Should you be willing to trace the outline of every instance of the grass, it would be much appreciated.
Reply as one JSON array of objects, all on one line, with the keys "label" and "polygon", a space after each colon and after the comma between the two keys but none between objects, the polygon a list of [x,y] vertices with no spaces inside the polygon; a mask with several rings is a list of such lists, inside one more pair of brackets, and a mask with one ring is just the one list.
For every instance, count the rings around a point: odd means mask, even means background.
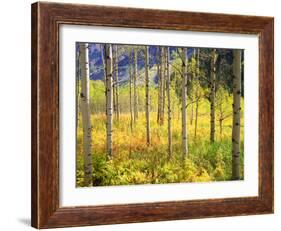
[{"label": "grass", "polygon": [[[174,106],[172,125],[173,152],[172,159],[168,160],[167,150],[168,146],[167,131],[167,123],[166,118],[163,126],[159,126],[156,121],[157,113],[153,111],[151,113],[151,144],[148,148],[146,141],[145,118],[144,112],[139,112],[139,117],[132,130],[130,128],[130,113],[121,113],[119,121],[114,118],[113,131],[113,158],[108,160],[106,156],[106,118],[104,114],[98,113],[92,114],[91,119],[93,129],[92,138],[93,184],[97,186],[141,184],[171,183],[182,182],[202,182],[231,180],[231,153],[232,143],[231,139],[232,125],[232,121],[231,117],[227,118],[223,123],[223,133],[220,137],[218,122],[216,122],[216,142],[210,143],[209,138],[210,134],[209,119],[209,107],[208,102],[202,100],[200,104],[198,123],[197,138],[194,137],[194,119],[192,125],[190,121],[191,115],[191,107],[188,108],[188,146],[189,152],[185,161],[182,161],[181,145],[181,120],[180,115]],[[77,130],[77,173],[76,182],[78,187],[83,187],[83,157],[82,153],[83,139],[83,133],[80,115]],[[241,179],[243,179],[244,172],[243,169],[243,156],[244,152],[243,147],[243,117],[241,123]]]}]

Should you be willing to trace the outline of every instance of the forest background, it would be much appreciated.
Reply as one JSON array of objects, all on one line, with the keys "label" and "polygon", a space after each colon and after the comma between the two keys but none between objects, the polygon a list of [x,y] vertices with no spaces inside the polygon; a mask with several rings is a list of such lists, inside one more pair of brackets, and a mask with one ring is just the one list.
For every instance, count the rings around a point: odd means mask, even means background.
[{"label": "forest background", "polygon": [[[201,182],[243,179],[243,109],[244,105],[243,94],[243,51],[226,49],[191,48],[127,45],[84,43],[76,43],[77,95],[77,186],[120,185],[154,183]],[[83,77],[87,80],[83,87]]]}]

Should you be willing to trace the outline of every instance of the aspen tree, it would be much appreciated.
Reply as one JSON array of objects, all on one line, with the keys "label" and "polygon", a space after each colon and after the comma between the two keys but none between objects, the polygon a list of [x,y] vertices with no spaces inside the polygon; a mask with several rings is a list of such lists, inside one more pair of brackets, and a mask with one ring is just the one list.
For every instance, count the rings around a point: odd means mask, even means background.
[{"label": "aspen tree", "polygon": [[[104,58],[105,54],[105,46],[101,44],[100,45],[101,58],[103,67],[104,81],[105,90],[104,94],[105,92],[105,98],[107,93],[106,88],[106,69],[105,56]],[[107,108],[105,103],[105,114],[107,117]]]},{"label": "aspen tree", "polygon": [[240,179],[240,113],[241,107],[240,109],[241,87],[241,51],[239,50],[234,50],[233,53],[233,112],[232,133],[232,179],[235,180]]},{"label": "aspen tree", "polygon": [[[191,100],[191,110],[190,121],[190,125],[194,124],[193,123],[194,115],[194,95],[192,94],[190,94]],[[192,71],[192,77],[190,81],[191,87],[193,90],[193,81],[195,80],[196,76],[196,66]],[[195,59],[196,61],[196,50],[197,49],[193,48],[193,59],[196,63]]]},{"label": "aspen tree", "polygon": [[145,109],[146,108],[145,112],[146,116],[146,139],[147,145],[150,145],[151,140],[150,133],[150,100],[149,83],[149,50],[149,46],[146,46],[145,49],[145,91],[146,105]]},{"label": "aspen tree", "polygon": [[160,93],[159,102],[159,124],[162,125],[164,124],[164,116],[165,98],[165,82],[164,78],[165,74],[165,56],[164,47],[161,47],[160,60],[160,76],[159,95]]},{"label": "aspen tree", "polygon": [[112,45],[112,83],[113,99],[113,110],[114,116],[117,116],[117,110],[116,93],[116,51],[115,53],[116,49],[116,46],[114,45]]},{"label": "aspen tree", "polygon": [[196,106],[195,113],[195,125],[194,136],[196,139],[197,135],[198,118],[199,104],[200,97],[199,93],[200,81],[199,82],[200,66],[200,48],[198,48],[197,53],[196,72],[197,80],[196,78],[197,84],[195,92],[196,101],[195,101],[196,103],[195,108]]},{"label": "aspen tree", "polygon": [[170,86],[170,51],[169,47],[167,47],[167,82],[167,95],[168,107],[167,111],[168,115],[168,150],[169,159],[171,159],[172,155],[172,121],[171,104]]},{"label": "aspen tree", "polygon": [[81,92],[80,96],[81,102],[81,109],[83,129],[83,144],[84,166],[84,186],[88,186],[93,183],[92,182],[92,158],[91,154],[92,142],[92,130],[90,116],[91,116],[89,104],[90,104],[90,93],[89,86],[90,88],[89,79],[89,63],[88,48],[88,44],[82,43],[80,45],[80,54],[79,59],[80,57],[81,79]]},{"label": "aspen tree", "polygon": [[132,70],[133,51],[134,50],[130,50],[129,53],[129,99],[130,97],[129,101],[130,115],[130,123],[131,133],[133,129],[133,111],[132,94],[132,81],[133,77]]},{"label": "aspen tree", "polygon": [[117,120],[119,121],[120,116],[120,112],[119,97],[119,83],[118,66],[118,45],[116,45],[115,50],[115,87],[116,91],[115,89],[116,97],[116,110]]},{"label": "aspen tree", "polygon": [[[105,61],[104,54],[105,56],[104,52],[105,54],[104,45],[100,44],[100,45],[101,58],[103,67],[104,79],[104,83],[106,88],[106,68],[105,65],[106,67]],[[105,93],[106,95],[106,90]]]},{"label": "aspen tree", "polygon": [[182,155],[183,159],[185,159],[188,153],[188,142],[187,123],[187,78],[188,80],[187,65],[188,60],[187,57],[187,48],[183,48],[182,51],[182,71],[183,75],[182,84]]},{"label": "aspen tree", "polygon": [[112,138],[113,134],[112,133],[113,113],[113,82],[112,53],[112,45],[110,44],[106,44],[105,47],[106,67],[106,102],[107,114],[106,125],[107,149],[108,157],[112,159]]},{"label": "aspen tree", "polygon": [[160,124],[160,120],[161,106],[162,101],[161,98],[161,87],[162,89],[161,85],[162,83],[161,66],[161,49],[162,48],[158,47],[158,52],[157,65],[157,69],[158,85],[158,98],[157,109],[158,107],[157,114],[157,123]]},{"label": "aspen tree", "polygon": [[160,57],[159,55],[160,62],[159,67],[160,75],[158,87],[159,93],[158,92],[159,96],[158,104],[159,110],[159,125],[163,125],[164,120],[163,115],[163,97],[164,81],[164,61],[163,56],[164,58],[164,52],[163,47],[160,47]]},{"label": "aspen tree", "polygon": [[216,83],[216,64],[217,56],[216,49],[213,49],[211,53],[211,67],[210,86],[210,141],[213,142],[215,141],[215,101]]},{"label": "aspen tree", "polygon": [[134,96],[134,121],[136,124],[138,117],[138,102],[137,85],[137,49],[135,46],[133,50],[134,52],[134,76],[133,80]]}]

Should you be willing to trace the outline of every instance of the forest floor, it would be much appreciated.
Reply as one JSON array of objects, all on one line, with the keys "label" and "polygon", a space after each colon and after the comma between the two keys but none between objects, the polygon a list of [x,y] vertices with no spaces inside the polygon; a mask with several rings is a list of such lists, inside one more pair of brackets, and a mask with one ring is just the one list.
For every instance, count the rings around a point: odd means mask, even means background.
[{"label": "forest floor", "polygon": [[[199,115],[198,122],[197,137],[194,136],[195,121],[190,121],[191,116],[188,117],[188,154],[186,159],[182,161],[181,130],[181,122],[180,113],[174,110],[172,124],[172,146],[173,152],[172,157],[169,161],[168,156],[167,120],[162,126],[157,124],[157,112],[151,112],[151,145],[147,146],[146,141],[145,112],[140,112],[136,123],[134,123],[132,132],[130,126],[130,114],[121,114],[119,121],[114,118],[113,131],[113,159],[108,159],[106,153],[106,118],[104,114],[96,114],[91,116],[93,129],[92,136],[93,183],[93,186],[99,186],[141,184],[175,183],[180,182],[199,182],[222,181],[231,180],[231,175],[232,143],[231,139],[232,125],[232,118],[230,117],[223,121],[223,132],[220,136],[219,122],[216,122],[216,138],[214,143],[209,142],[210,130],[209,113],[203,113]],[[78,187],[83,186],[83,157],[82,153],[83,145],[83,134],[81,120],[79,118],[77,130],[77,168],[76,183]],[[240,160],[241,172],[241,180],[244,176],[244,146],[243,117],[241,120],[241,156]]]}]

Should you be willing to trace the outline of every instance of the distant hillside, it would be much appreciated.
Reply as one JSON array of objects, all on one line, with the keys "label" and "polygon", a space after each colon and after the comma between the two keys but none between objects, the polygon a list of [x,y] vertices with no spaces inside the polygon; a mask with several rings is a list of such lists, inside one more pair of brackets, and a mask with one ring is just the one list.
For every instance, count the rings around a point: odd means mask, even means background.
[{"label": "distant hillside", "polygon": [[[104,70],[103,66],[102,53],[100,53],[104,50],[100,48],[102,44],[90,43],[89,46],[89,51],[90,73],[90,80],[104,80]],[[125,52],[119,53],[118,64],[118,70],[119,84],[121,85],[127,82],[129,78],[129,63],[130,65],[129,51]],[[149,46],[149,59],[150,77],[153,83],[157,85],[158,81],[157,70],[157,50],[158,46]],[[138,57],[137,64],[139,76],[140,77],[139,82],[144,74],[144,55],[142,50],[138,50]],[[188,56],[191,58],[193,51],[191,47],[188,52]],[[174,47],[170,47],[170,52],[171,54],[177,49]],[[120,49],[127,45],[120,45]],[[172,59],[172,54],[170,58]]]}]

